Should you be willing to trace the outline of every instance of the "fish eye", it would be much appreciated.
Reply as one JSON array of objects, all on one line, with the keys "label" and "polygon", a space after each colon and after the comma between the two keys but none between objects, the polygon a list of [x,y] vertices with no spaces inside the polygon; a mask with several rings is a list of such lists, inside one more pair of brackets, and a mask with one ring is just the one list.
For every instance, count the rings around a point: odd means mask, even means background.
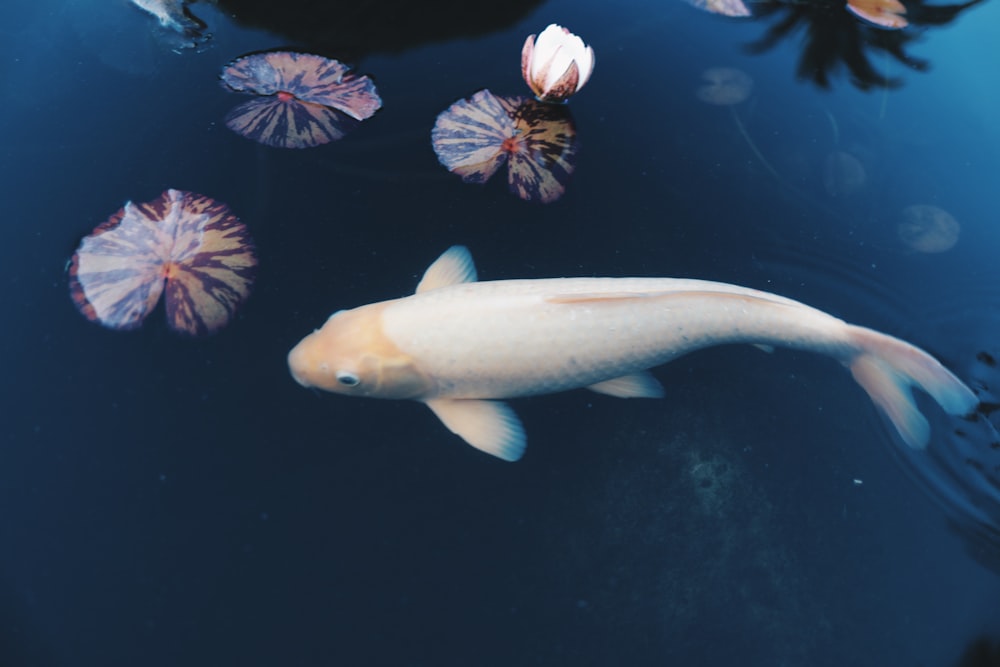
[{"label": "fish eye", "polygon": [[339,383],[345,386],[352,387],[357,386],[360,382],[360,378],[356,375],[347,371],[337,371],[336,377]]}]

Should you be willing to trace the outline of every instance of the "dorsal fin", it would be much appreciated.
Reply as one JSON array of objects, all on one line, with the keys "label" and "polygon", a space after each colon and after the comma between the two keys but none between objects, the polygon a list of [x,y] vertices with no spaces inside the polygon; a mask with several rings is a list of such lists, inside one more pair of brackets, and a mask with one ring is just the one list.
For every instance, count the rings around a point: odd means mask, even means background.
[{"label": "dorsal fin", "polygon": [[462,283],[477,281],[477,272],[469,250],[464,246],[455,245],[449,248],[433,263],[429,266],[416,289],[416,293]]}]

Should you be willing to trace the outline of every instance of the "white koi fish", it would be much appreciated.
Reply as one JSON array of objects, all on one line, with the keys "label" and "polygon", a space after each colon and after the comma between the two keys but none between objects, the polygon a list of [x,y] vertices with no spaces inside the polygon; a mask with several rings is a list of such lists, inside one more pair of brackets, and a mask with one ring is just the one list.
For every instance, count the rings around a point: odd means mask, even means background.
[{"label": "white koi fish", "polygon": [[930,428],[910,394],[915,385],[930,394],[949,415],[969,414],[978,403],[973,391],[927,353],[899,339],[846,322],[791,299],[735,285],[698,280],[659,278],[567,278],[478,282],[470,253],[455,245],[428,268],[413,295],[334,313],[322,327],[304,338],[287,356],[291,374],[299,384],[347,395],[422,401],[449,429],[475,447],[511,462],[520,458],[525,448],[525,433],[517,416],[501,399],[583,388],[620,397],[661,397],[664,389],[646,370],[691,351],[717,344],[742,343],[803,349],[825,354],[843,363],[911,448],[926,447]]}]

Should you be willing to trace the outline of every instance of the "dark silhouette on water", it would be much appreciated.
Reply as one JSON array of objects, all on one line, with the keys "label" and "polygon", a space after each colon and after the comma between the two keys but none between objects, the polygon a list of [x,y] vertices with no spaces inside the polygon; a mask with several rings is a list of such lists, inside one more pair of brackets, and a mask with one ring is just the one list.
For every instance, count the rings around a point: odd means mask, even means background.
[{"label": "dark silhouette on water", "polygon": [[[267,29],[295,43],[341,58],[356,60],[370,53],[396,53],[428,43],[483,35],[512,26],[541,4],[541,0],[513,0],[503,3],[469,3],[458,0],[432,0],[416,3],[394,0],[373,0],[350,3],[325,2],[318,0],[289,0],[279,3],[261,0],[218,0],[217,5],[242,26]],[[887,61],[891,58],[909,70],[928,71],[931,62],[908,54],[908,48],[925,34],[925,28],[946,25],[984,0],[969,0],[955,4],[933,5],[924,0],[907,0],[905,17],[910,27],[904,30],[886,30],[867,24],[844,8],[844,3],[825,0],[798,3],[785,0],[766,0],[750,5],[753,17],[772,23],[763,36],[746,47],[750,53],[764,53],[786,39],[805,33],[796,76],[827,89],[845,67],[851,83],[861,89],[898,88],[903,82],[901,77],[891,76],[872,62],[877,58]]]},{"label": "dark silhouette on water", "polygon": [[804,34],[802,53],[796,72],[800,79],[807,80],[823,88],[830,88],[840,69],[846,68],[851,83],[862,90],[877,88],[899,88],[903,83],[902,78],[892,76],[874,66],[872,59],[876,55],[886,62],[891,58],[908,69],[924,72],[930,69],[930,61],[908,54],[910,44],[924,37],[924,31],[912,29],[947,25],[966,10],[979,4],[982,0],[946,5],[931,5],[922,0],[906,0],[906,17],[911,29],[890,31],[867,25],[844,9],[843,3],[823,2],[792,3],[775,0],[752,4],[754,17],[770,19],[771,25],[763,36],[746,47],[749,53],[759,54],[770,50],[783,40]]},{"label": "dark silhouette on water", "polygon": [[540,4],[542,0],[511,0],[501,3],[471,3],[460,0],[427,0],[423,2],[412,2],[405,0],[362,0],[350,3],[332,2],[325,0],[283,0],[279,2],[259,0],[219,0],[217,5],[244,27],[261,28],[280,34],[290,42],[307,46],[314,50],[328,51],[338,57],[354,60],[371,53],[396,53],[428,43],[484,35],[513,25]]},{"label": "dark silhouette on water", "polygon": [[1000,667],[1000,640],[994,641],[987,637],[980,637],[973,641],[966,649],[956,667]]}]

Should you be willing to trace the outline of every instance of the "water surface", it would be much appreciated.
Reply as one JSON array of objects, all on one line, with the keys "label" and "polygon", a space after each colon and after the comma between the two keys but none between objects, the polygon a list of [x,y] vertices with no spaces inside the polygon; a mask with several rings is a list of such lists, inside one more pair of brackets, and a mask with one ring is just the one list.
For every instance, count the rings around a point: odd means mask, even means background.
[{"label": "water surface", "polygon": [[[834,58],[823,88],[803,62],[807,23],[767,49],[749,49],[800,5],[757,5],[754,19],[727,19],[676,3],[516,2],[476,20],[448,7],[414,18],[396,3],[342,9],[340,22],[317,18],[302,1],[277,19],[269,7],[191,5],[213,37],[188,50],[129,4],[42,1],[11,8],[2,47],[4,240],[2,247],[6,419],[0,456],[1,661],[10,665],[656,665],[669,664],[832,665],[953,665],[976,636],[1000,637],[998,456],[988,421],[947,420],[926,403],[936,434],[929,453],[908,452],[846,373],[828,358],[736,347],[701,351],[655,371],[669,394],[664,401],[621,401],[580,391],[515,402],[529,433],[528,453],[514,466],[491,459],[453,438],[422,405],[317,396],[294,384],[284,364],[287,350],[335,310],[410,293],[425,267],[452,243],[467,244],[484,279],[586,275],[696,276],[770,290],[908,340],[930,351],[994,402],[1000,297],[995,189],[1000,173],[994,3],[974,6],[943,23],[910,26],[903,61],[871,46],[886,39],[830,5],[804,14],[815,32],[852,27],[877,76],[865,82]],[[68,295],[66,263],[81,238],[128,200],[149,201],[168,188],[191,190],[224,202],[250,227],[261,259],[254,293],[230,327],[209,339],[181,339],[155,313],[137,333],[104,331],[78,315]],[[500,95],[524,95],[518,57],[523,39],[553,21],[567,25],[594,46],[598,63],[593,78],[570,104],[582,151],[565,197],[550,205],[522,202],[498,178],[481,187],[464,184],[438,164],[429,141],[436,115],[484,86]],[[222,65],[245,53],[282,47],[341,58],[375,79],[385,107],[343,140],[311,150],[278,150],[244,140],[221,123],[238,98],[217,84]],[[910,205],[931,205],[948,211],[961,226],[953,248],[931,254],[908,248],[896,231]],[[732,108],[706,105],[696,95],[704,69],[738,67],[754,80],[751,97]]]}]

